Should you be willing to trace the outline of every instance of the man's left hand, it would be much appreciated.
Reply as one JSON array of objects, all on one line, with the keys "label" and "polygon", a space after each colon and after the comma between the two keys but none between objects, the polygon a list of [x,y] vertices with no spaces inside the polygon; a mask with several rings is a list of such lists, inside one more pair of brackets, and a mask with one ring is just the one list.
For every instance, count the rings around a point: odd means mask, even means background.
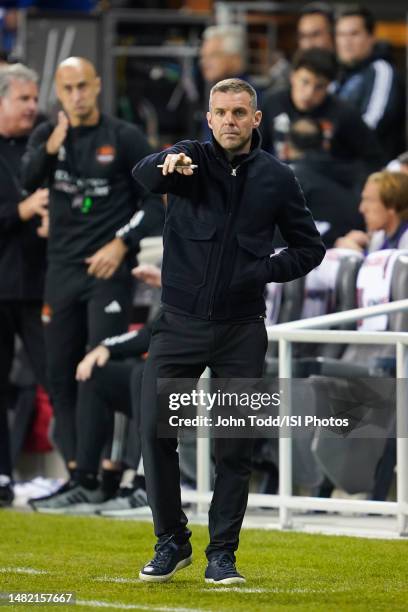
[{"label": "man's left hand", "polygon": [[84,261],[88,264],[88,274],[101,279],[110,279],[122,262],[128,249],[127,247],[121,238],[115,238]]}]

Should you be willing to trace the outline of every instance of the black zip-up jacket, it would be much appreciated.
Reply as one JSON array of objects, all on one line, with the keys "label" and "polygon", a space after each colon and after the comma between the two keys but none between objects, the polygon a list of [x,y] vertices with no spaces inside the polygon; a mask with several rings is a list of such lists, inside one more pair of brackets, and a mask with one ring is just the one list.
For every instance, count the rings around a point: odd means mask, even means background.
[{"label": "black zip-up jacket", "polygon": [[0,183],[1,187],[0,196],[0,300],[20,300],[37,301],[42,300],[44,285],[46,254],[46,240],[37,236],[36,231],[40,224],[40,220],[37,216],[26,222],[22,221],[18,212],[18,204],[27,196],[23,192],[20,182],[20,176],[21,160],[29,137],[7,138],[0,136]]},{"label": "black zip-up jacket", "polygon": [[[31,191],[41,186],[48,186],[50,190],[50,224],[48,258],[51,263],[83,263],[85,259],[114,238],[118,229],[128,224],[126,234],[131,230],[130,240],[124,240],[130,248],[137,247],[138,240],[147,235],[161,234],[164,217],[162,198],[147,193],[132,181],[131,170],[135,162],[151,152],[151,148],[138,128],[119,119],[102,114],[97,125],[91,126],[69,127],[66,138],[57,155],[49,155],[46,151],[46,143],[55,126],[50,122],[43,123],[31,134],[23,161],[23,180],[26,188]],[[149,203],[144,214],[139,214],[133,224],[127,223],[140,208],[141,200]]]},{"label": "black zip-up jacket", "polygon": [[[162,270],[162,300],[164,304],[200,318],[220,320],[235,320],[263,316],[265,309],[263,294],[266,282],[286,282],[304,275],[319,264],[323,258],[325,250],[311,214],[305,205],[303,195],[291,169],[260,148],[259,132],[254,132],[250,154],[236,157],[231,166],[217,142],[183,141],[164,151],[141,160],[134,168],[133,177],[154,193],[169,193],[164,234],[164,250]],[[157,165],[163,163],[167,153],[186,153],[198,167],[192,176],[184,176],[176,173],[164,177]],[[272,242],[276,225],[289,247],[273,256]]]},{"label": "black zip-up jacket", "polygon": [[389,62],[374,55],[352,66],[342,66],[338,79],[334,85],[334,91],[339,97],[353,105],[359,112],[366,124],[376,132],[384,152],[384,164],[400,152],[403,139],[404,111],[404,92],[395,70]]}]

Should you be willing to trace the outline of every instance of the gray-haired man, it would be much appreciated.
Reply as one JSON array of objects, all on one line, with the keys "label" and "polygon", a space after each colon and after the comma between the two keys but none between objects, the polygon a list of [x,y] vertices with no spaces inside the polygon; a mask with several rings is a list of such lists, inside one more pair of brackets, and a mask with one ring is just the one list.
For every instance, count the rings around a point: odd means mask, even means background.
[{"label": "gray-haired man", "polygon": [[45,251],[48,215],[47,211],[48,189],[39,189],[26,198],[20,184],[20,167],[27,140],[37,118],[38,100],[37,74],[20,63],[0,68],[0,182],[1,186],[0,201],[0,421],[0,507],[11,504],[13,499],[11,481],[12,473],[6,403],[6,390],[14,352],[15,335],[19,335],[25,348],[37,379],[40,383],[45,384],[45,356],[41,318],[41,311],[45,265]]}]

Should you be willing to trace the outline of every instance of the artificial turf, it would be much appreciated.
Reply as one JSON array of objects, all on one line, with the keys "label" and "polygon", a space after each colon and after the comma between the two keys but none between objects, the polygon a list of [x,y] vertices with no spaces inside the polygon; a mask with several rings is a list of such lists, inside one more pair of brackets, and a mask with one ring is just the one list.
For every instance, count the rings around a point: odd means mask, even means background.
[{"label": "artificial turf", "polygon": [[[408,541],[376,540],[248,529],[242,531],[237,567],[247,578],[246,585],[226,588],[206,585],[203,579],[205,564],[204,549],[207,542],[207,530],[193,525],[193,565],[177,573],[171,582],[162,585],[141,583],[137,578],[140,567],[152,557],[153,533],[149,523],[95,518],[51,516],[2,510],[0,514],[0,592],[76,592],[76,605],[47,605],[45,610],[76,612],[93,609],[114,610],[150,610],[161,612],[216,611],[251,612],[275,610],[338,612],[345,610],[368,612],[375,611],[408,610]],[[41,607],[37,604],[8,606],[3,609],[24,610]]]}]

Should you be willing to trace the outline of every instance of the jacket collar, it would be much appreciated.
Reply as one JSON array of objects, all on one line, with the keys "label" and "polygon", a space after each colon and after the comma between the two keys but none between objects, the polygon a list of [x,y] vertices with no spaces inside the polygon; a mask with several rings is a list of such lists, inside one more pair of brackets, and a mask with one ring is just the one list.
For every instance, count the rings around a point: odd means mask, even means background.
[{"label": "jacket collar", "polygon": [[362,60],[351,65],[340,64],[339,73],[340,76],[339,79],[341,81],[347,78],[353,74],[360,72],[378,58],[373,54]]},{"label": "jacket collar", "polygon": [[259,152],[261,148],[261,141],[262,143],[261,134],[257,128],[253,130],[250,151],[247,153],[235,156],[230,161],[227,157],[224,150],[220,145],[215,139],[212,132],[211,135],[211,140],[215,155],[218,160],[224,165],[228,165],[228,167],[236,167],[253,159]]}]

